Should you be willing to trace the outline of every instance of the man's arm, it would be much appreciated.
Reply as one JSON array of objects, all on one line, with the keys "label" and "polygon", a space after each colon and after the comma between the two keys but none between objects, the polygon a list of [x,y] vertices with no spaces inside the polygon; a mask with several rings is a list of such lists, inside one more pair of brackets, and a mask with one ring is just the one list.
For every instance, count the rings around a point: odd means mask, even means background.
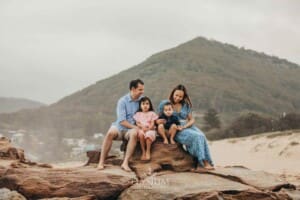
[{"label": "man's arm", "polygon": [[121,125],[129,129],[137,128],[135,129],[139,128],[137,126],[130,123],[126,120],[124,120],[120,122]]},{"label": "man's arm", "polygon": [[156,124],[165,124],[166,122],[166,120],[163,115],[160,115],[158,119],[156,120],[155,121]]},{"label": "man's arm", "polygon": [[120,99],[118,102],[117,107],[117,117],[120,124],[121,125],[129,129],[135,128],[139,128],[133,124],[129,123],[126,119],[126,105],[124,101]]}]

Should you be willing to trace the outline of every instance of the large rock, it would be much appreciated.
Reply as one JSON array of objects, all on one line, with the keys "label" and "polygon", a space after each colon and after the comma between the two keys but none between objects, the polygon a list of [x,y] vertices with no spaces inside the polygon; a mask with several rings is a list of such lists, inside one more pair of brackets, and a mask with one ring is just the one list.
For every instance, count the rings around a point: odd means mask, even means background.
[{"label": "large rock", "polygon": [[72,198],[66,197],[60,197],[48,198],[38,199],[41,200],[97,200],[97,197],[93,195],[89,195],[85,196]]},{"label": "large rock", "polygon": [[[144,178],[149,175],[155,172],[162,170],[170,169],[177,172],[181,172],[190,170],[194,166],[194,161],[192,157],[178,144],[173,145],[169,144],[167,145],[162,142],[161,138],[157,138],[157,140],[152,144],[151,151],[151,160],[146,162],[140,160],[141,155],[141,151],[139,143],[137,145],[133,156],[130,161],[130,166],[135,172],[139,179]],[[100,151],[91,151],[87,153],[88,159],[87,165],[94,163],[99,163]],[[122,161],[118,158],[110,155],[104,163],[109,164],[120,165]]]},{"label": "large rock", "polygon": [[80,197],[88,195],[93,195],[99,199],[103,199],[116,198],[125,189],[135,183],[136,178],[134,173],[125,172],[118,167],[110,166],[107,170],[99,171],[95,167],[83,167],[63,169],[33,168],[11,168],[6,170],[4,174],[0,174],[0,188],[6,187],[12,190],[16,190],[29,199],[33,199],[57,197]]},{"label": "large rock", "polygon": [[[86,200],[109,199],[210,199],[244,199],[248,200],[256,199],[260,200],[277,199],[297,199],[299,196],[299,190],[292,185],[282,180],[277,176],[269,173],[254,171],[241,167],[229,167],[225,168],[219,167],[215,170],[201,174],[197,173],[185,172],[193,166],[193,158],[184,151],[180,145],[165,145],[159,140],[152,145],[152,159],[148,162],[140,162],[140,151],[138,147],[130,163],[136,173],[123,171],[120,167],[122,159],[111,155],[106,161],[106,168],[100,171],[95,168],[99,158],[99,152],[93,152],[90,156],[92,162],[85,166],[61,169],[55,168],[50,168],[50,165],[34,163],[24,159],[18,159],[17,156],[10,156],[6,153],[4,157],[0,159],[0,188],[7,188],[12,190],[12,194],[20,193],[29,200],[41,199],[62,200]],[[3,149],[7,147],[12,148],[7,139]],[[10,191],[4,190],[4,195],[10,194]],[[16,198],[20,198],[23,200],[21,195]]]},{"label": "large rock", "polygon": [[10,191],[10,190],[6,188],[2,188],[1,190],[0,188],[0,200],[26,200],[26,198],[17,192],[15,191]]},{"label": "large rock", "polygon": [[157,138],[157,140],[152,144],[151,151],[151,160],[147,162],[140,160],[141,155],[141,151],[139,143],[138,143],[134,154],[130,162],[131,166],[136,173],[139,178],[144,178],[149,175],[155,172],[163,170],[172,170],[176,172],[180,172],[189,171],[194,165],[194,159],[187,152],[183,150],[182,146],[178,144],[173,145],[171,144],[164,144],[161,138]]},{"label": "large rock", "polygon": [[9,139],[5,137],[1,137],[0,140],[0,159],[16,160],[25,161],[24,150],[17,148],[13,147],[11,144]]},{"label": "large rock", "polygon": [[288,195],[284,193],[276,193],[268,191],[264,191],[257,189],[255,185],[254,186],[243,184],[237,181],[232,180],[209,174],[199,174],[186,172],[182,173],[173,173],[175,172],[167,174],[161,173],[155,174],[155,173],[124,191],[119,198],[120,200],[137,199],[211,199],[240,199],[251,200],[255,199],[259,200],[276,199],[290,199]]},{"label": "large rock", "polygon": [[256,171],[250,170],[244,167],[228,167],[222,168],[220,167],[215,170],[211,171],[208,171],[208,173],[219,176],[239,182],[245,184],[250,185],[258,189],[263,190],[278,191],[282,188],[291,188],[295,189],[295,187],[284,180],[277,175],[269,173],[262,171]]}]

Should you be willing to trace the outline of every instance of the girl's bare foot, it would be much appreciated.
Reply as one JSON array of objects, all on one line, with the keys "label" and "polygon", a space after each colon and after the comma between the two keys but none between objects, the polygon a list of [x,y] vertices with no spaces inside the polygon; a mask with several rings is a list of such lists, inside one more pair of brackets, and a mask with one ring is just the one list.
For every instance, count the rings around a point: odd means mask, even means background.
[{"label": "girl's bare foot", "polygon": [[140,159],[143,161],[147,160],[146,159],[146,153],[143,153]]},{"label": "girl's bare foot", "polygon": [[151,158],[151,157],[150,153],[146,153],[146,160],[150,160]]},{"label": "girl's bare foot", "polygon": [[169,144],[168,140],[166,139],[164,139],[163,143],[165,144]]},{"label": "girl's bare foot", "polygon": [[170,139],[170,143],[172,144],[176,144],[176,142],[172,139]]}]

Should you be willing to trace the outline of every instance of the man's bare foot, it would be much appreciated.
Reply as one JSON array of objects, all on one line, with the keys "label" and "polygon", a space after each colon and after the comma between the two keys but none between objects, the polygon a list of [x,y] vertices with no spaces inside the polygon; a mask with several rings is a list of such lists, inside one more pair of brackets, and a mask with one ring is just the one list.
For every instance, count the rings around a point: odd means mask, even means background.
[{"label": "man's bare foot", "polygon": [[122,164],[121,167],[121,169],[127,172],[132,172],[132,171],[129,167],[128,165]]},{"label": "man's bare foot", "polygon": [[171,144],[176,144],[176,143],[172,138],[170,141]]},{"label": "man's bare foot", "polygon": [[100,164],[98,164],[97,169],[99,170],[103,170],[104,169],[104,165]]},{"label": "man's bare foot", "polygon": [[168,140],[166,139],[164,139],[163,143],[165,144],[169,144]]}]

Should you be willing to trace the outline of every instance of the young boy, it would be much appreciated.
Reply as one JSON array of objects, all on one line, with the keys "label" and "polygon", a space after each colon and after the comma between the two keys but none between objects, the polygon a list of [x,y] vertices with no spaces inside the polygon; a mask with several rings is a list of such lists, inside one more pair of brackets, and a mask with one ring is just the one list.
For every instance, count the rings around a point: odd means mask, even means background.
[{"label": "young boy", "polygon": [[163,112],[159,117],[159,119],[164,119],[167,121],[163,124],[159,124],[158,127],[158,132],[163,138],[164,145],[165,144],[169,144],[168,137],[170,137],[170,142],[171,144],[175,144],[174,138],[177,132],[177,130],[182,130],[182,128],[178,125],[180,125],[179,118],[178,120],[177,116],[173,115],[173,108],[171,103],[169,102],[168,102],[164,104],[163,108]]}]

